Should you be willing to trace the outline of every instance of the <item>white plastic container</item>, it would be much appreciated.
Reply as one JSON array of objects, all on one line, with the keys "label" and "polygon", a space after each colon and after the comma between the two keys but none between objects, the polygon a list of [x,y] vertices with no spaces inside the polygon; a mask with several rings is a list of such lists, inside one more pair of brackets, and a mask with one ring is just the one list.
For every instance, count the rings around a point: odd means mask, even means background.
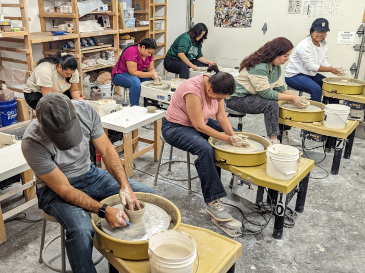
[{"label": "white plastic container", "polygon": [[149,21],[139,21],[139,25],[142,26],[148,26],[149,25]]},{"label": "white plastic container", "polygon": [[134,28],[135,26],[135,18],[128,18],[130,19],[125,19],[125,27],[126,29],[130,28]]},{"label": "white plastic container", "polygon": [[111,84],[99,84],[98,87],[100,90],[102,94],[103,99],[104,98],[111,97],[112,95]]},{"label": "white plastic container", "polygon": [[325,108],[325,112],[324,125],[326,127],[334,129],[342,129],[346,127],[348,121],[348,117],[350,113],[350,107],[345,105],[335,104],[327,104]]},{"label": "white plastic container", "polygon": [[123,10],[124,14],[124,19],[129,19],[134,18],[134,8],[128,8]]},{"label": "white plastic container", "polygon": [[156,20],[155,23],[155,30],[161,30],[162,28],[162,20]]},{"label": "white plastic container", "polygon": [[[189,235],[183,232],[174,230],[168,230],[161,232],[154,235],[150,238],[148,246],[148,250],[152,272],[157,273],[192,273],[194,266],[194,262],[196,258],[197,254],[197,246],[195,240]],[[178,256],[178,249],[184,249],[186,253],[190,253],[184,257],[174,257],[175,258],[164,257],[156,253],[156,249],[160,247],[167,247],[168,244],[170,248],[175,246],[175,251],[172,249],[171,253],[173,253]]]},{"label": "white plastic container", "polygon": [[275,179],[282,180],[288,180],[292,179],[295,173],[297,172],[299,155],[299,150],[292,146],[280,144],[275,144],[268,147],[267,152],[267,162],[266,169],[267,175]]}]

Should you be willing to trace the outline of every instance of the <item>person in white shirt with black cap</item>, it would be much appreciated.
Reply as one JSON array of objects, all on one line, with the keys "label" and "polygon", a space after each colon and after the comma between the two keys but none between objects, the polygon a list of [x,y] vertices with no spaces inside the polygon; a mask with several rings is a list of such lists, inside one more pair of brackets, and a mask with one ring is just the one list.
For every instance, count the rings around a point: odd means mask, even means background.
[{"label": "person in white shirt with black cap", "polygon": [[305,92],[310,94],[313,101],[321,102],[322,92],[322,80],[326,77],[317,72],[330,72],[336,75],[340,72],[328,63],[328,49],[326,45],[325,38],[330,29],[329,28],[329,21],[323,18],[317,18],[312,24],[310,31],[310,36],[302,40],[297,46],[291,56],[285,71],[285,80],[288,86],[297,90]]}]

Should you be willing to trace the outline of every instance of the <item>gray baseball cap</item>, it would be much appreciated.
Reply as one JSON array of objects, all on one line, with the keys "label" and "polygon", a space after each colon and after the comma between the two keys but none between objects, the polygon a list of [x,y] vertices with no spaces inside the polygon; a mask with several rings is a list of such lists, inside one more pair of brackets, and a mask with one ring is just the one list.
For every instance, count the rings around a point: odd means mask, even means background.
[{"label": "gray baseball cap", "polygon": [[60,150],[67,150],[72,148],[81,143],[83,136],[79,120],[74,105],[66,95],[58,93],[49,93],[42,97],[38,103],[36,109],[36,113],[38,121],[41,125],[54,145]]}]

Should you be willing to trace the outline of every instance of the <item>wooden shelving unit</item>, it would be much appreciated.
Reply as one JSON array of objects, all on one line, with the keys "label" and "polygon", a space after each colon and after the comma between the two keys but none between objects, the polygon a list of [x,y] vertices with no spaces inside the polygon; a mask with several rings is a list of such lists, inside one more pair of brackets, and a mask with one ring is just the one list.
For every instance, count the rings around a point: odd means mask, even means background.
[{"label": "wooden shelving unit", "polygon": [[[42,43],[43,45],[43,54],[46,56],[54,54],[57,50],[50,49],[49,44],[51,42],[63,40],[73,40],[75,44],[75,49],[69,53],[77,58],[78,62],[78,70],[80,75],[79,88],[83,96],[83,78],[85,73],[96,70],[112,67],[112,65],[108,66],[102,66],[100,65],[82,70],[82,54],[97,52],[108,50],[114,50],[114,56],[116,61],[119,55],[119,39],[118,14],[118,0],[112,0],[109,5],[111,9],[110,11],[101,11],[91,12],[88,14],[101,15],[108,15],[110,20],[111,26],[110,28],[106,28],[101,31],[86,33],[80,33],[78,28],[79,24],[80,14],[78,13],[77,0],[69,0],[71,1],[73,13],[69,14],[51,13],[45,11],[44,6],[44,0],[38,0],[39,15],[41,26],[41,32],[31,33],[31,44]],[[47,32],[46,25],[46,21],[49,18],[69,18],[73,20],[74,31],[65,35],[59,36],[53,36],[51,32]],[[107,47],[81,48],[81,38],[106,36],[107,35],[113,35],[113,44]]]},{"label": "wooden shelving unit", "polygon": [[[158,48],[156,54],[154,58],[155,61],[163,60],[165,58],[167,51],[166,47],[167,43],[167,9],[168,5],[167,0],[163,3],[156,3],[156,0],[150,0],[150,37],[156,40]],[[158,20],[163,20],[163,25],[162,30],[156,30],[155,27],[155,21]],[[160,11],[162,9],[164,9],[164,14],[162,15]]]},{"label": "wooden shelving unit", "polygon": [[[0,66],[3,66],[3,62],[8,62],[22,64],[27,66],[27,74],[30,75],[33,69],[35,64],[33,61],[30,33],[29,30],[29,21],[27,10],[26,0],[18,0],[18,3],[14,4],[15,0],[11,0],[12,4],[3,3],[2,5],[3,8],[16,8],[20,9],[21,17],[13,17],[5,16],[4,19],[15,20],[22,20],[22,26],[21,31],[17,32],[6,32],[0,33]],[[26,61],[18,59],[3,57],[1,55],[1,51],[6,51],[26,54]],[[3,42],[15,42],[24,44],[24,48],[16,48],[6,47]],[[8,88],[16,92],[23,93],[23,90],[16,88],[8,86]],[[4,83],[1,80],[0,83]]]}]

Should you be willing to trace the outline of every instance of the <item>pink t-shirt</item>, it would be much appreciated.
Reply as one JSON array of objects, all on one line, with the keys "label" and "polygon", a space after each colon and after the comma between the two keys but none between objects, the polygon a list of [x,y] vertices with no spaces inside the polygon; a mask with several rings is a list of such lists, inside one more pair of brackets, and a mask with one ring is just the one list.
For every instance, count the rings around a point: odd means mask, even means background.
[{"label": "pink t-shirt", "polygon": [[145,58],[144,62],[138,50],[138,46],[131,46],[124,51],[122,55],[121,60],[118,59],[118,60],[114,68],[113,67],[112,75],[114,75],[118,73],[123,73],[128,72],[126,61],[132,61],[137,63],[137,70],[139,71],[143,71],[147,68],[148,68],[150,64],[153,60],[153,55],[150,56]]},{"label": "pink t-shirt", "polygon": [[186,126],[193,127],[187,112],[186,103],[184,96],[191,93],[197,95],[201,100],[204,119],[205,124],[209,121],[207,120],[217,114],[218,110],[218,101],[213,99],[211,100],[211,104],[210,109],[207,104],[205,95],[204,76],[208,75],[200,75],[189,79],[180,84],[180,85],[174,93],[172,98],[171,103],[168,108],[165,116],[168,121]]}]

